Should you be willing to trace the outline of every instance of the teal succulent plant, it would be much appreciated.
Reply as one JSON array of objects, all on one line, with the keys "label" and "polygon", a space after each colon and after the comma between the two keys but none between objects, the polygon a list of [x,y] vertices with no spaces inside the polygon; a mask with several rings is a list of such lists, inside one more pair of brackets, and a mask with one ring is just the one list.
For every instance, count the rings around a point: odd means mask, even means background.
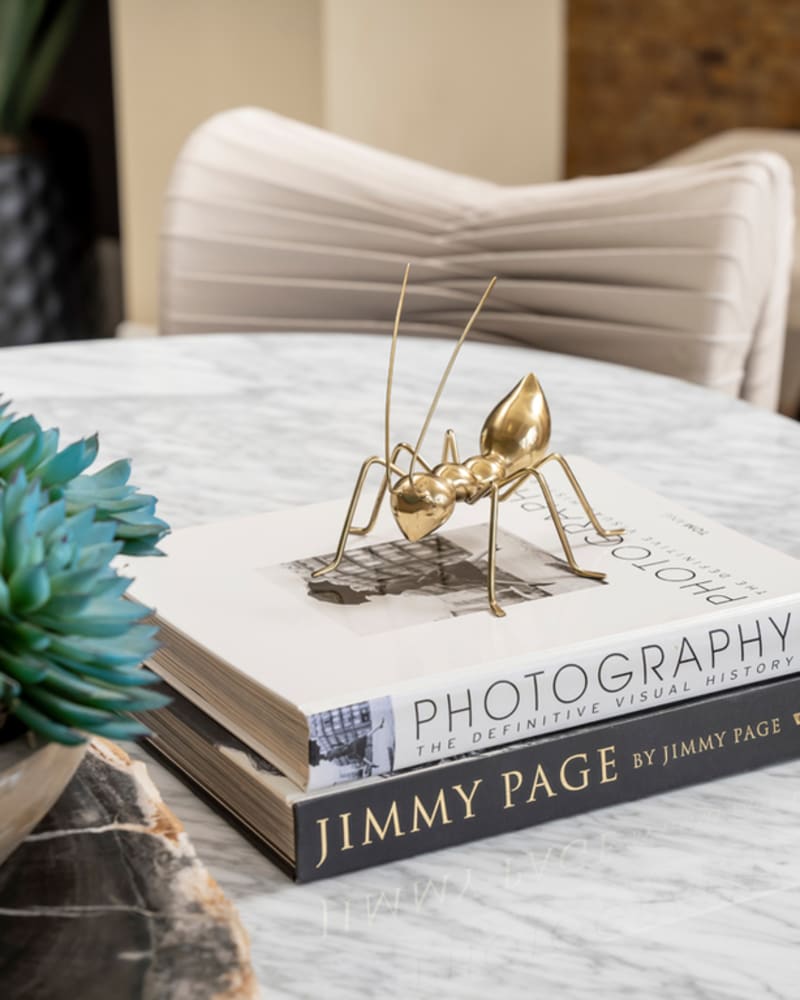
[{"label": "teal succulent plant", "polygon": [[81,439],[60,450],[58,430],[43,430],[34,417],[16,418],[0,403],[0,706],[43,738],[69,744],[83,742],[88,732],[121,739],[145,731],[127,712],[156,708],[166,701],[145,687],[155,679],[140,663],[156,649],[155,629],[143,621],[149,611],[123,598],[131,580],[118,574],[110,562],[117,554],[158,555],[157,543],[169,527],[155,515],[156,500],[129,485],[130,463],[118,461],[93,474],[85,473],[98,454],[97,436]]}]

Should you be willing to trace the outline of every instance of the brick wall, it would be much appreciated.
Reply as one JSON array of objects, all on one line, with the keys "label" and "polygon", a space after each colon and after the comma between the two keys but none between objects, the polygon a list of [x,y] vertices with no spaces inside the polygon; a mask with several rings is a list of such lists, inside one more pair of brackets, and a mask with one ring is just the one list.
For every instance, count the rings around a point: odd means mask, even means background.
[{"label": "brick wall", "polygon": [[709,135],[738,126],[800,128],[800,0],[568,0],[567,176],[637,169]]}]

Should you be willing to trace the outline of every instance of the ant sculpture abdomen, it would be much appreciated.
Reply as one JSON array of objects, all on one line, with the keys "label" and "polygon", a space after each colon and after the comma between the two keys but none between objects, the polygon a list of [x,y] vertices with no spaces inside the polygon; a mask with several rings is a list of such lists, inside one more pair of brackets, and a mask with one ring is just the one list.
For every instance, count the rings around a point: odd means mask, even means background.
[{"label": "ant sculpture abdomen", "polygon": [[[389,419],[395,349],[409,270],[406,266],[393,331],[387,385],[385,421],[385,457],[372,456],[363,463],[340,536],[338,548],[331,562],[313,573],[314,577],[332,571],[340,564],[349,535],[367,535],[375,525],[384,496],[389,490],[391,510],[404,537],[415,542],[434,532],[449,519],[457,502],[472,504],[488,496],[491,502],[489,531],[487,586],[490,609],[500,618],[506,614],[497,602],[495,591],[498,506],[532,477],[536,480],[545,499],[570,569],[579,576],[602,580],[605,575],[578,567],[550,490],[540,470],[549,461],[560,465],[595,530],[603,537],[619,536],[623,529],[603,529],[569,465],[561,455],[548,452],[551,429],[550,411],[538,379],[531,373],[525,376],[486,418],[480,436],[480,453],[461,462],[454,431],[446,431],[440,463],[432,467],[420,457],[420,450],[431,419],[462,344],[495,284],[493,278],[456,344],[436,392],[415,447],[403,441],[390,450]],[[384,466],[384,475],[369,521],[363,528],[351,526],[369,470],[376,464]],[[402,451],[412,455],[406,473],[396,463]],[[414,471],[418,461],[424,471]],[[400,476],[392,486],[393,473]]]}]

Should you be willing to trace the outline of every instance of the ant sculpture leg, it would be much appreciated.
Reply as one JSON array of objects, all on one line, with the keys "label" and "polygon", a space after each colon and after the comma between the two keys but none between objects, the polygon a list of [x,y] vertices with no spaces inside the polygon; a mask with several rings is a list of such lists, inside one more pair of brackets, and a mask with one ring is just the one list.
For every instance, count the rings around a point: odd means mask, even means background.
[{"label": "ant sculpture leg", "polygon": [[550,453],[537,464],[537,469],[551,461],[555,461],[563,470],[579,501],[596,532],[602,537],[610,538],[624,534],[625,528],[603,529],[593,509],[589,503],[582,488],[573,471],[564,457],[558,453]]},{"label": "ant sculpture leg", "polygon": [[[365,535],[370,533],[376,524],[382,503],[385,498],[390,472],[404,476],[404,471],[396,465],[396,460],[401,451],[405,451],[413,455],[414,450],[410,444],[401,441],[392,451],[388,471],[384,457],[371,456],[363,463],[357,479],[339,539],[336,552],[331,562],[313,572],[311,577],[318,577],[334,570],[339,566],[343,558],[347,541],[350,535]],[[353,527],[352,524],[369,471],[375,465],[381,465],[387,472],[382,478],[370,516],[366,524],[360,527]],[[417,460],[426,471],[431,472],[431,467],[418,455]]]},{"label": "ant sculpture leg", "polygon": [[496,559],[496,541],[498,506],[515,492],[530,478],[535,478],[541,490],[556,529],[564,554],[572,572],[579,576],[596,580],[604,580],[606,574],[599,572],[582,569],[577,563],[548,484],[539,468],[549,461],[555,461],[562,467],[577,497],[595,530],[603,537],[608,538],[621,534],[625,529],[603,529],[571,468],[563,457],[556,453],[551,453],[534,466],[514,473],[505,480],[492,486],[490,491],[491,501],[488,571],[488,592],[490,607],[496,616],[501,617],[505,614],[497,603],[495,591]]},{"label": "ant sculpture leg", "polygon": [[498,508],[501,498],[498,486],[494,483],[490,489],[491,510],[489,528],[488,563],[488,596],[490,607],[496,617],[505,617],[505,613],[498,603],[496,597],[496,547],[498,512]]},{"label": "ant sculpture leg", "polygon": [[460,464],[459,454],[456,440],[455,433],[452,429],[448,429],[445,433],[441,461],[442,463],[451,462],[456,464]]}]

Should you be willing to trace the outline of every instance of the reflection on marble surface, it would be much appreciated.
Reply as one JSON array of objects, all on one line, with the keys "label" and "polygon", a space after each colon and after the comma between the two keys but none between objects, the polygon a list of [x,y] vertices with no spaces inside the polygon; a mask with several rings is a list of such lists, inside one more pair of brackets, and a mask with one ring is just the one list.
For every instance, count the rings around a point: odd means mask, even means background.
[{"label": "reflection on marble surface", "polygon": [[[800,763],[781,766],[307,886],[296,886],[162,768],[148,764],[166,800],[183,821],[198,853],[233,901],[251,935],[253,960],[265,996],[502,997],[693,997],[702,1000],[796,996],[800,975],[800,877],[796,862],[800,840]],[[2,391],[46,422],[59,423],[67,437],[99,429],[105,459],[133,455],[137,483],[160,494],[162,514],[176,526],[346,495],[362,457],[381,450],[386,341],[377,338],[230,335],[9,349],[2,352]],[[456,428],[462,452],[471,450],[487,411],[529,369],[538,373],[554,415],[553,447],[585,455],[768,543],[800,556],[800,425],[668,378],[524,349],[468,344],[463,351],[427,440],[440,440],[445,426]],[[408,340],[399,345],[392,437],[414,439],[450,347],[442,342]]]}]

